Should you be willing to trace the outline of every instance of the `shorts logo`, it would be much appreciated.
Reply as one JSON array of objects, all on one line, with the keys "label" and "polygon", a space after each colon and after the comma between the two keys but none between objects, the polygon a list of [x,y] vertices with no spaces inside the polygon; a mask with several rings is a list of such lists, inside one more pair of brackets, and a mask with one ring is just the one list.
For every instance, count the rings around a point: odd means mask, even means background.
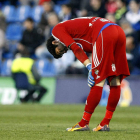
[{"label": "shorts logo", "polygon": [[115,72],[116,70],[115,64],[110,65],[112,66],[112,71]]},{"label": "shorts logo", "polygon": [[97,75],[96,79],[99,79],[101,77]]},{"label": "shorts logo", "polygon": [[94,70],[96,75],[98,75],[99,71],[99,70],[96,69]]},{"label": "shorts logo", "polygon": [[98,77],[99,70],[96,69],[94,70],[96,75],[97,75],[96,79],[99,79],[100,77],[99,75]]}]

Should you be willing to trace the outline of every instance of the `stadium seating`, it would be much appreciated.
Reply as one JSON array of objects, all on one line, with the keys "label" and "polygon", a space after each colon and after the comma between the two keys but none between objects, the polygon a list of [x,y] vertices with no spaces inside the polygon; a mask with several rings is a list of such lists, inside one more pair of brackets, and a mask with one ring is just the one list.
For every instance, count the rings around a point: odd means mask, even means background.
[{"label": "stadium seating", "polygon": [[4,59],[13,59],[14,57],[14,55],[17,49],[18,42],[14,41],[9,41],[7,44],[9,48],[8,51],[3,51],[2,56]]},{"label": "stadium seating", "polygon": [[53,10],[54,8],[55,13],[59,14],[61,10],[61,6],[59,5],[54,5]]},{"label": "stadium seating", "polygon": [[31,10],[30,6],[21,6],[17,8],[16,13],[16,21],[18,22],[22,22],[27,18],[31,16]]},{"label": "stadium seating", "polygon": [[17,51],[18,42],[14,41],[11,41],[8,43],[9,49],[10,52],[15,53],[16,49]]},{"label": "stadium seating", "polygon": [[1,74],[1,67],[2,63],[0,59],[0,61],[0,76]]},{"label": "stadium seating", "polygon": [[6,39],[15,41],[19,41],[21,39],[22,35],[23,27],[22,28],[21,24],[15,23],[13,23],[9,25],[6,30]]},{"label": "stadium seating", "polygon": [[37,60],[36,63],[37,68],[41,76],[55,76],[56,75],[56,71],[54,63],[46,59],[39,59],[41,60]]},{"label": "stadium seating", "polygon": [[69,0],[57,0],[56,4],[60,4],[60,5],[69,3],[71,1]]},{"label": "stadium seating", "polygon": [[135,66],[131,72],[131,75],[140,75],[140,69],[136,67]]},{"label": "stadium seating", "polygon": [[8,22],[15,22],[16,18],[15,20],[15,7],[14,6],[10,6],[6,5],[8,6],[4,6],[2,9],[3,14],[5,15],[7,23]]},{"label": "stadium seating", "polygon": [[8,51],[9,52],[3,52],[2,57],[5,59],[13,59],[14,58],[14,54],[12,52]]},{"label": "stadium seating", "polygon": [[10,76],[11,75],[11,71],[12,59],[7,59],[9,60],[6,60],[2,63],[1,68],[1,75],[4,76]]},{"label": "stadium seating", "polygon": [[31,12],[31,16],[34,20],[37,24],[39,21],[40,21],[43,10],[44,9],[40,6],[36,6],[32,8]]},{"label": "stadium seating", "polygon": [[[6,18],[6,20],[8,23],[11,22],[9,23],[14,22],[18,22],[22,23],[26,18],[31,17],[35,20],[34,21],[38,23],[40,21],[41,15],[43,11],[43,8],[40,6],[35,6],[32,8],[29,6],[21,6],[16,9],[14,6],[4,6],[2,9],[2,11]],[[55,8],[57,12],[58,11],[60,10],[60,6],[56,6]]]}]

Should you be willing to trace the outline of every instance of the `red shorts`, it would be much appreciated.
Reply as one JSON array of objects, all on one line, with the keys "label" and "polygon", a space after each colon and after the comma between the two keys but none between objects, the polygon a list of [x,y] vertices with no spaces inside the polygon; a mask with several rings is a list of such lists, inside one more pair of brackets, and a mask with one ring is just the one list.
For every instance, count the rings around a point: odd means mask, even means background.
[{"label": "red shorts", "polygon": [[115,77],[118,76],[120,76],[121,80],[130,75],[130,74],[126,57],[126,39],[125,35],[123,31],[119,26],[111,25],[102,31],[101,33],[94,44],[92,54],[92,74],[95,80],[95,84],[97,84],[103,80],[107,78],[108,78],[109,82]]}]

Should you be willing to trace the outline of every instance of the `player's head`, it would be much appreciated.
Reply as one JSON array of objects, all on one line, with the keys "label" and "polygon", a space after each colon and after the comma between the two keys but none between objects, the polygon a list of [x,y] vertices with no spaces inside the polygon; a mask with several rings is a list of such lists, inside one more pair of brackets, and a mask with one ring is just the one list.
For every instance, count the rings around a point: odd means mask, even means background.
[{"label": "player's head", "polygon": [[126,0],[116,0],[116,5],[118,9],[120,9],[124,7],[125,5],[126,7]]},{"label": "player's head", "polygon": [[32,30],[34,27],[34,20],[30,17],[28,17],[24,22],[24,27],[28,30]]},{"label": "player's head", "polygon": [[67,48],[66,46],[65,46],[61,43],[56,40],[55,40],[53,36],[52,36],[47,40],[47,44],[46,45],[48,50],[54,57],[55,58],[57,59],[62,57],[64,53],[66,53],[68,49]]}]

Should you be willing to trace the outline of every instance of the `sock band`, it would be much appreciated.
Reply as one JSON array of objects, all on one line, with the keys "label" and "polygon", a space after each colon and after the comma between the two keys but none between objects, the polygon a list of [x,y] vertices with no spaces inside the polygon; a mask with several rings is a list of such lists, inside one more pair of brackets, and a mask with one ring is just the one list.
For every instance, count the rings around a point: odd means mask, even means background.
[{"label": "sock band", "polygon": [[107,109],[106,112],[104,119],[101,121],[100,125],[103,126],[107,124],[108,125],[109,125],[111,118],[112,120],[113,113],[115,110],[119,100],[121,91],[120,86],[110,86],[110,93],[108,99],[108,103],[106,109]]},{"label": "sock band", "polygon": [[84,111],[83,115],[83,119],[87,121],[89,121],[92,115],[92,114],[89,113]]},{"label": "sock band", "polygon": [[107,119],[111,119],[113,115],[113,112],[106,110],[105,118]]},{"label": "sock band", "polygon": [[89,124],[90,119],[92,115],[92,114],[94,111],[96,107],[99,103],[101,98],[102,92],[103,87],[95,86],[93,86],[90,91],[89,95],[88,95],[85,107],[85,110],[84,111],[82,120],[79,122],[79,125],[82,127]]}]

